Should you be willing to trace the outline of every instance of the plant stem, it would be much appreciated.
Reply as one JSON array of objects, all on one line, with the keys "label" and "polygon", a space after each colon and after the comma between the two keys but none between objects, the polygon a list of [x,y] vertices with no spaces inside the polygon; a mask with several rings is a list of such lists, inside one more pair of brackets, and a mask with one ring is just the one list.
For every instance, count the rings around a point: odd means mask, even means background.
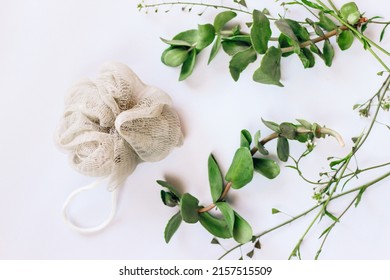
[{"label": "plant stem", "polygon": [[209,8],[224,9],[230,10],[232,11],[239,12],[247,14],[253,14],[251,12],[236,8],[222,5],[212,4],[200,3],[185,1],[179,1],[175,2],[171,1],[173,2],[167,2],[151,4],[143,4],[143,7],[146,8],[153,8],[162,6],[175,5],[181,5],[200,6]]},{"label": "plant stem", "polygon": [[[338,34],[339,28],[341,30],[346,30],[349,28],[345,26],[342,26],[337,29],[336,29],[329,32],[322,36],[315,38],[312,40],[307,41],[300,44],[300,48],[304,48],[310,46],[311,44],[315,44],[324,40],[326,40]],[[285,53],[294,51],[294,47],[293,46],[291,47],[281,48],[282,53]]]},{"label": "plant stem", "polygon": [[[270,233],[299,219],[305,216],[321,206],[326,202],[322,202],[322,203],[314,206],[305,211],[298,215],[280,224],[260,233],[260,234],[253,236],[257,239]],[[359,191],[363,189],[367,189],[379,182],[390,176],[390,172],[388,172],[383,175],[372,181],[363,185],[344,192],[334,196],[329,200],[332,201],[349,194]],[[236,249],[244,245],[242,244],[238,244],[225,252],[219,259],[221,259]]]}]

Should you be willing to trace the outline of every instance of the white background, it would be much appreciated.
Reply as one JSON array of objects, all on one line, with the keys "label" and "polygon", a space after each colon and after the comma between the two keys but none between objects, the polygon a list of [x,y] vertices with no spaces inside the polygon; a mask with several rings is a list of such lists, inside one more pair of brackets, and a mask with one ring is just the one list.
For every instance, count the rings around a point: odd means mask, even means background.
[{"label": "white background", "polygon": [[[303,167],[307,175],[314,180],[318,178],[318,172],[327,170],[327,156],[345,156],[351,148],[351,137],[359,135],[370,123],[351,110],[352,106],[371,97],[380,86],[384,78],[375,75],[382,67],[357,43],[344,53],[337,48],[333,67],[328,68],[318,59],[315,69],[305,70],[295,56],[282,61],[284,88],[261,85],[250,80],[259,62],[249,66],[237,83],[232,80],[228,71],[228,58],[223,52],[207,67],[208,49],[201,55],[193,75],[184,82],[178,82],[179,69],[169,68],[160,63],[160,56],[165,47],[158,37],[170,38],[181,31],[196,28],[197,24],[211,22],[217,11],[209,9],[202,17],[195,15],[203,9],[188,14],[175,7],[170,13],[138,12],[135,0],[99,1],[92,0],[44,1],[1,0],[0,19],[0,117],[2,130],[0,140],[0,259],[216,259],[224,250],[209,243],[212,237],[199,225],[183,224],[168,246],[164,241],[163,232],[166,223],[175,210],[164,206],[160,201],[157,179],[166,179],[198,197],[203,205],[210,203],[207,174],[207,158],[212,151],[225,173],[239,142],[239,131],[245,127],[253,133],[261,129],[264,136],[271,132],[261,124],[260,118],[281,122],[302,118],[334,128],[342,134],[348,144],[342,150],[332,138],[318,141],[317,151],[307,158]],[[72,84],[85,77],[96,78],[99,66],[108,61],[120,61],[130,66],[145,83],[160,87],[171,95],[182,122],[185,139],[183,146],[176,149],[162,162],[141,164],[128,179],[121,192],[118,212],[111,226],[101,233],[81,236],[67,227],[61,217],[61,206],[70,192],[95,180],[77,173],[68,165],[67,156],[55,147],[54,137],[63,109],[64,96]],[[350,211],[333,231],[322,254],[323,259],[390,259],[389,179],[366,192],[359,207]],[[231,193],[235,209],[252,224],[256,234],[290,218],[285,214],[271,215],[271,208],[275,207],[291,215],[297,215],[314,204],[312,187],[301,180],[293,170],[282,167],[281,176],[271,181],[259,175],[245,188]],[[263,249],[254,256],[259,259],[286,259],[311,220],[310,215],[261,239]],[[72,213],[82,225],[96,225],[108,211],[110,195],[103,188],[82,195],[73,204]],[[357,158],[360,168],[389,161],[389,130],[379,124]],[[302,247],[302,258],[312,259],[320,243],[318,237],[331,221],[325,218],[308,236]],[[367,16],[388,16],[390,9],[388,0],[356,1]],[[247,1],[252,8],[269,8],[275,15],[284,11],[273,1]],[[349,187],[356,187],[388,171],[388,167],[360,177],[358,181],[352,181]],[[329,210],[339,215],[352,197],[333,203]],[[381,30],[371,27],[366,33],[377,41]],[[303,14],[298,7],[292,7],[289,14],[295,19]],[[298,156],[305,147],[295,144],[291,147],[293,155]],[[380,115],[379,121],[389,123],[389,113]],[[390,40],[387,36],[382,45],[390,49]],[[268,149],[274,153],[276,147],[272,142]],[[230,248],[234,243],[226,240],[225,247]],[[234,254],[230,258],[237,259],[240,255]],[[244,247],[244,254],[252,248]],[[334,1],[340,6],[343,1]]]}]

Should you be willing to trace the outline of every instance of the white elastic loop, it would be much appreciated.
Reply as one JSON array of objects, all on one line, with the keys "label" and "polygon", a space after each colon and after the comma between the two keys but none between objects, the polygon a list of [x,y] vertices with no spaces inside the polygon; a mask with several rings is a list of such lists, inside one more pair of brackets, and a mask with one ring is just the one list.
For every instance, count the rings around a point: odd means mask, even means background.
[{"label": "white elastic loop", "polygon": [[72,192],[68,197],[64,203],[62,210],[62,214],[65,221],[72,229],[81,233],[94,233],[102,230],[111,223],[115,215],[117,208],[118,188],[116,188],[111,192],[112,196],[111,203],[111,209],[109,214],[106,219],[100,224],[96,226],[88,228],[89,227],[81,227],[74,224],[68,216],[67,209],[72,200],[82,192],[93,189],[97,187],[101,181],[98,180],[89,185],[80,188]]}]

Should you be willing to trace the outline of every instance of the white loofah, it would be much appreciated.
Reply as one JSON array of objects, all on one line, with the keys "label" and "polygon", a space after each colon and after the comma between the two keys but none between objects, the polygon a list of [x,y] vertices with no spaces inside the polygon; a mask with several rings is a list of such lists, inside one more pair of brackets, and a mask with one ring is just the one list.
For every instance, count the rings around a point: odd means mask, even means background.
[{"label": "white loofah", "polygon": [[99,77],[95,80],[84,80],[73,86],[66,98],[65,105],[65,110],[57,137],[57,145],[70,153],[70,163],[75,169],[83,174],[90,176],[109,177],[108,187],[111,191],[123,184],[125,180],[134,170],[139,162],[151,162],[158,161],[166,157],[173,148],[182,144],[182,135],[179,118],[172,106],[171,98],[160,89],[144,84],[129,67],[120,63],[109,63],[102,67]]},{"label": "white loofah", "polygon": [[172,148],[182,144],[182,134],[178,116],[172,107],[172,102],[170,97],[160,89],[143,84],[133,71],[124,64],[116,63],[111,63],[103,66],[99,76],[95,81],[87,80],[79,82],[70,90],[65,102],[65,111],[60,127],[57,140],[59,146],[70,152],[70,162],[75,169],[88,176],[110,176],[110,189],[122,184],[127,177],[133,172],[138,163],[145,161],[152,162],[161,160],[168,155]]}]

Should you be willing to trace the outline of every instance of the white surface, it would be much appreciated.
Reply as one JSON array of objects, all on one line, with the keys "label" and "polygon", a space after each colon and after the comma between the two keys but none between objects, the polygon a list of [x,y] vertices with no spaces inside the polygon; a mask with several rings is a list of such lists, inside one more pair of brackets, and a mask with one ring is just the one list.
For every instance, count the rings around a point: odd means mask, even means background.
[{"label": "white surface", "polygon": [[[319,140],[317,150],[306,160],[305,167],[310,178],[317,178],[318,171],[327,168],[326,156],[344,156],[351,146],[350,138],[359,134],[369,123],[351,110],[353,104],[371,97],[384,79],[375,75],[381,69],[377,62],[356,43],[346,54],[337,50],[333,68],[327,68],[318,59],[315,69],[303,70],[296,56],[282,61],[284,89],[257,84],[251,81],[251,76],[258,63],[251,65],[236,84],[229,76],[227,56],[221,53],[210,66],[206,66],[207,52],[202,55],[192,76],[185,82],[177,82],[178,69],[167,68],[159,60],[165,46],[158,37],[170,38],[182,30],[196,28],[197,23],[211,22],[216,12],[211,10],[199,18],[196,13],[186,14],[177,9],[169,13],[139,13],[134,0],[102,1],[87,0],[49,1],[2,0],[0,12],[0,90],[1,94],[0,111],[2,134],[0,141],[1,168],[0,185],[0,259],[215,259],[223,253],[221,247],[209,244],[212,237],[199,225],[183,224],[170,243],[166,245],[163,238],[164,225],[175,211],[162,205],[156,180],[166,178],[199,198],[204,205],[210,202],[207,175],[207,157],[212,151],[226,172],[239,141],[239,130],[246,128],[253,132],[260,128],[265,136],[269,131],[260,122],[260,117],[278,122],[304,118],[337,129],[349,143],[342,150],[333,139]],[[54,146],[53,137],[63,110],[63,100],[68,88],[82,77],[96,77],[99,65],[112,60],[126,63],[147,83],[160,87],[171,95],[182,120],[185,137],[184,145],[160,162],[140,165],[126,183],[120,194],[119,210],[111,226],[103,232],[92,235],[82,235],[69,229],[63,221],[60,213],[63,202],[71,191],[95,180],[77,173],[69,167],[66,156]],[[326,259],[390,259],[390,215],[388,210],[389,184],[388,179],[366,193],[360,206],[350,211],[330,236],[322,256]],[[313,204],[312,187],[302,182],[291,169],[282,168],[281,176],[271,182],[257,174],[249,186],[233,193],[235,209],[253,225],[255,234],[285,220],[287,216],[270,214],[272,206],[292,215],[298,214]],[[257,259],[286,259],[310,220],[310,216],[262,238],[263,249],[255,254]],[[110,195],[103,189],[82,195],[74,204],[73,212],[85,226],[97,224],[109,210]],[[384,126],[378,126],[359,156],[359,166],[363,168],[378,163],[389,161],[389,133]],[[387,0],[358,1],[359,6],[370,16],[388,16],[390,7]],[[313,258],[319,245],[318,236],[329,222],[325,221],[310,233],[302,248],[303,258]],[[350,186],[358,186],[385,172],[384,170],[363,176]],[[330,208],[338,214],[349,201],[344,199]],[[378,39],[380,30],[370,29],[367,34]],[[268,0],[258,8],[275,7],[274,1]],[[303,146],[292,145],[293,154],[298,155]],[[387,36],[382,44],[390,50],[390,41]],[[388,123],[389,115],[383,113],[379,119]],[[274,151],[274,144],[270,144],[270,150]]]}]

